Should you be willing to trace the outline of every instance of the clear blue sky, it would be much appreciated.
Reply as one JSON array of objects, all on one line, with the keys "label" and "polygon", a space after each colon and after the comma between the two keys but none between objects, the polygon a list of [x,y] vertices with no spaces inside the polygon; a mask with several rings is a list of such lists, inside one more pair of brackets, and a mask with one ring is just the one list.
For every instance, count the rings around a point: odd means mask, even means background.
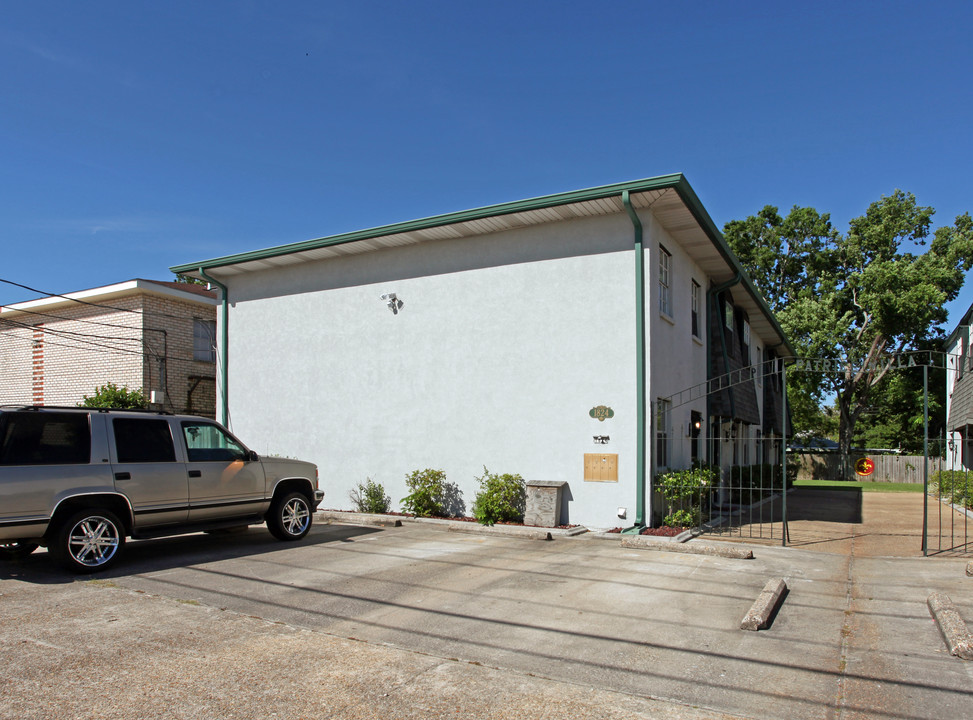
[{"label": "clear blue sky", "polygon": [[[685,173],[718,226],[773,204],[785,210],[798,203],[831,213],[839,230],[881,196],[901,187],[937,209],[937,227],[973,207],[973,41],[973,2],[612,2],[343,2],[143,2],[0,2],[0,277],[57,294],[138,277],[169,279],[171,265],[501,202],[676,172]],[[0,283],[0,305],[33,298],[35,294]],[[952,308],[955,320],[973,301],[973,281]]]}]

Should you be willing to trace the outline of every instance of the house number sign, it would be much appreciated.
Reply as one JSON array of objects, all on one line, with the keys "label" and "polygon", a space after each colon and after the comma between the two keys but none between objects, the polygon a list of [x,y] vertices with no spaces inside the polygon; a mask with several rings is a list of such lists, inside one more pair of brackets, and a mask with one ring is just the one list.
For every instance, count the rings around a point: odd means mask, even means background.
[{"label": "house number sign", "polygon": [[605,419],[614,417],[614,411],[609,407],[602,405],[600,405],[593,408],[589,411],[589,416],[603,422]]}]

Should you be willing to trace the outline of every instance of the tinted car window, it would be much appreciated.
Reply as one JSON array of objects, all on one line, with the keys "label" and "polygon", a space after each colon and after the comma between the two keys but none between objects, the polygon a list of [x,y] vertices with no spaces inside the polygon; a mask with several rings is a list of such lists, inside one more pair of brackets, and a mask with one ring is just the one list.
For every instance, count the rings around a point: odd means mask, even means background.
[{"label": "tinted car window", "polygon": [[112,422],[119,463],[170,462],[175,462],[174,446],[169,424],[166,420],[160,419],[126,418],[114,418]]},{"label": "tinted car window", "polygon": [[188,461],[193,462],[242,460],[246,458],[246,449],[220,428],[212,424],[192,422],[183,422],[182,426],[187,445]]},{"label": "tinted car window", "polygon": [[86,464],[90,462],[90,432],[87,413],[27,412],[5,412],[0,415],[0,465]]}]

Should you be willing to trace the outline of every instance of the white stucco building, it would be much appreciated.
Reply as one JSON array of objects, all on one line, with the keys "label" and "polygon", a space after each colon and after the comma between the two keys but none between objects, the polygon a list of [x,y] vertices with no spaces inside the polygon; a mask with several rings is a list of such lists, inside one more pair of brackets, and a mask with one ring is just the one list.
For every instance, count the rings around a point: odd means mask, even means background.
[{"label": "white stucco building", "polygon": [[[172,271],[209,280],[223,292],[218,333],[220,410],[235,433],[258,450],[316,461],[327,496],[322,507],[349,508],[348,491],[368,477],[385,485],[395,504],[406,495],[405,474],[420,468],[441,468],[460,489],[469,511],[482,470],[566,483],[561,521],[604,528],[651,522],[653,512],[650,485],[654,466],[686,467],[700,447],[686,441],[696,420],[716,437],[764,439],[780,433],[781,411],[763,371],[743,377],[739,370],[790,352],[780,328],[683,176],[673,175],[492,206],[178,266]],[[686,391],[730,370],[739,374],[733,388],[714,395]]]}]

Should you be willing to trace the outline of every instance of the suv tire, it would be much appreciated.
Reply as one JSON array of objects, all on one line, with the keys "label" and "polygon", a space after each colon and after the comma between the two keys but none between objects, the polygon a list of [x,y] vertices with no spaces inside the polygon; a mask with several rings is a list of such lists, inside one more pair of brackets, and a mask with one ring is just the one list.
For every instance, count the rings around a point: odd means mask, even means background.
[{"label": "suv tire", "polygon": [[77,513],[72,516],[57,529],[54,542],[50,549],[61,564],[75,573],[89,573],[106,569],[115,563],[120,555],[125,541],[125,528],[115,515],[109,511],[98,509],[88,509]]},{"label": "suv tire", "polygon": [[267,527],[275,538],[284,541],[294,541],[303,538],[310,530],[313,515],[312,504],[303,493],[295,491],[282,495],[274,500],[266,517]]}]

